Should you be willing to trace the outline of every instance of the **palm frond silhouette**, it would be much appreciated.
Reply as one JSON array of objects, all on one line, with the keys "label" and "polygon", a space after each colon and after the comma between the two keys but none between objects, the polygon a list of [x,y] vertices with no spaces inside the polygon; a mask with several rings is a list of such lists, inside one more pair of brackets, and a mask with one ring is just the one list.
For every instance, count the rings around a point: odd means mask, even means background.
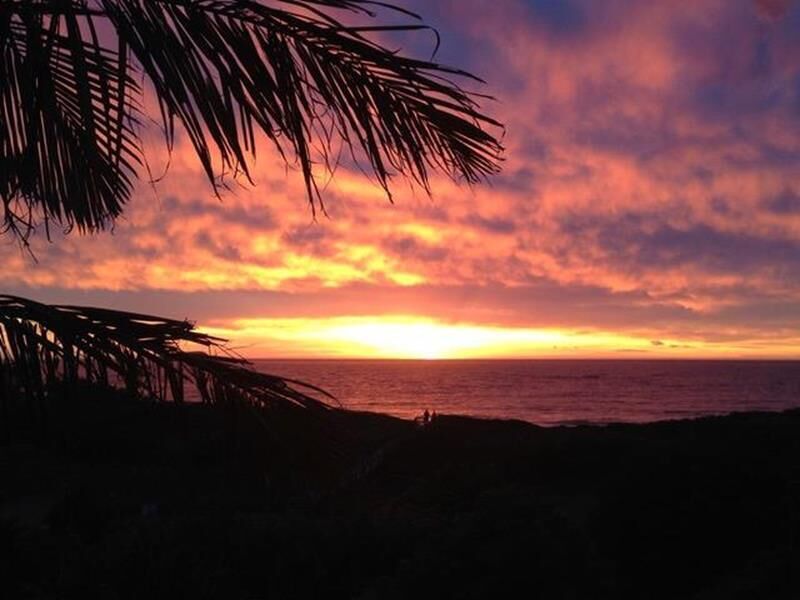
[{"label": "palm frond silhouette", "polygon": [[[503,147],[491,130],[501,125],[480,111],[480,96],[462,89],[456,81],[476,79],[466,72],[402,55],[375,41],[374,36],[426,28],[417,16],[394,5],[361,0],[0,0],[0,228],[25,244],[39,225],[91,233],[112,226],[130,199],[136,180],[148,172],[141,136],[149,117],[143,107],[144,90],[152,90],[158,103],[160,125],[170,150],[181,131],[187,136],[215,193],[229,173],[251,181],[257,134],[267,137],[287,164],[299,164],[312,212],[325,207],[316,182],[319,167],[331,169],[337,143],[389,193],[393,174],[405,175],[428,191],[433,171],[474,184],[498,171]],[[254,372],[245,362],[224,354],[186,352],[180,345],[189,342],[221,351],[223,342],[197,332],[189,323],[86,307],[48,306],[14,296],[0,296],[0,393],[21,393],[33,401],[52,381],[107,380],[109,372],[137,395],[181,401],[185,379],[194,383],[205,401],[219,403],[235,398],[256,406],[282,401],[308,407],[327,406],[295,382]],[[397,25],[372,24],[373,10],[388,10],[410,22]],[[353,16],[361,24],[345,25],[343,15]]]},{"label": "palm frond silhouette", "polygon": [[285,160],[300,165],[312,211],[323,203],[315,179],[315,159],[325,162],[336,141],[341,141],[389,193],[392,174],[406,175],[428,190],[432,170],[474,183],[497,171],[502,146],[485,127],[499,124],[479,111],[476,96],[465,91],[448,78],[473,77],[465,72],[399,55],[369,38],[369,34],[424,28],[423,24],[347,26],[336,15],[342,11],[371,16],[370,8],[402,9],[366,0],[275,0],[269,4],[248,0],[0,0],[0,150],[4,158],[0,174],[0,194],[5,228],[24,239],[39,221],[91,233],[109,226],[120,215],[144,166],[140,134],[146,117],[142,109],[143,86],[154,91],[166,142],[171,148],[180,129],[185,132],[215,190],[226,173],[250,178],[258,131],[271,141]]},{"label": "palm frond silhouette", "polygon": [[311,385],[263,374],[248,368],[248,362],[227,352],[221,339],[196,331],[192,323],[153,316],[89,307],[47,305],[15,296],[0,295],[0,396],[5,404],[19,397],[29,404],[40,403],[55,383],[74,384],[79,380],[123,387],[133,396],[180,403],[185,400],[185,382],[194,384],[198,400],[208,404],[268,407],[277,404],[320,409],[328,409],[328,404],[296,389],[300,388],[331,399],[324,391]]}]

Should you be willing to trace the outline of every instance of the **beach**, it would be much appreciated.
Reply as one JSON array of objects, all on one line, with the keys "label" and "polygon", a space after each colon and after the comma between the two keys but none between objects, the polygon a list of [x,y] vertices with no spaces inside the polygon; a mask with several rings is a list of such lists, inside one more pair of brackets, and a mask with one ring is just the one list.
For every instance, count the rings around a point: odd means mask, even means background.
[{"label": "beach", "polygon": [[439,415],[427,426],[382,415],[341,411],[311,417],[307,411],[281,411],[265,424],[215,407],[148,404],[124,399],[90,398],[42,423],[16,428],[0,447],[3,486],[0,490],[0,571],[12,598],[133,598],[152,597],[237,598],[466,598],[517,597],[519,588],[539,598],[797,598],[800,530],[800,411],[746,414],[649,424],[541,428],[525,422]]}]

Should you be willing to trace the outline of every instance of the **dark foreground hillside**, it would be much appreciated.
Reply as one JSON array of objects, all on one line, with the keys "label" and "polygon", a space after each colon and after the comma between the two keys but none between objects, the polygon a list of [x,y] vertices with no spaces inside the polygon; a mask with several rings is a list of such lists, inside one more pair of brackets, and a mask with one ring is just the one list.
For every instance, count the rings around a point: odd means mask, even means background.
[{"label": "dark foreground hillside", "polygon": [[18,418],[0,443],[0,574],[8,598],[243,598],[474,598],[511,597],[554,598],[721,599],[800,598],[800,412],[744,415],[650,425],[546,430],[524,423],[440,417],[426,429],[383,416],[340,413],[321,420],[292,412],[273,416],[269,435],[255,420],[205,407],[151,405],[104,397],[49,411],[46,422]]}]

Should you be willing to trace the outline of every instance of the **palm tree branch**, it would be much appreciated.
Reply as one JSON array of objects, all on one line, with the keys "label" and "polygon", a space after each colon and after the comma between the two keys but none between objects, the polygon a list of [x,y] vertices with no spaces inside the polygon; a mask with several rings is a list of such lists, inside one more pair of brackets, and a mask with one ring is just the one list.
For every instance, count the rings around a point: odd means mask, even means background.
[{"label": "palm tree branch", "polygon": [[[249,362],[232,354],[226,349],[224,340],[197,331],[192,323],[139,314],[80,306],[47,305],[16,296],[0,295],[0,368],[16,378],[26,392],[44,393],[55,380],[70,384],[95,376],[113,384],[115,379],[137,396],[149,397],[159,401],[184,401],[184,384],[195,386],[198,400],[213,404],[242,403],[262,408],[279,404],[326,410],[331,405],[308,392],[333,400],[327,392],[309,384],[255,371]],[[192,345],[206,350],[191,350]]]},{"label": "palm tree branch", "polygon": [[0,19],[0,93],[5,118],[0,126],[0,144],[7,167],[0,172],[0,189],[5,227],[12,227],[20,207],[30,215],[36,208],[45,219],[53,219],[70,227],[77,225],[80,230],[92,230],[102,227],[117,216],[129,194],[139,161],[138,142],[134,128],[138,108],[135,101],[124,101],[138,90],[132,78],[117,68],[115,53],[102,48],[94,33],[89,41],[81,38],[77,20],[67,16],[66,34],[62,32],[55,20],[48,21],[37,13],[21,11],[18,19]]},{"label": "palm tree branch", "polygon": [[[0,125],[0,144],[12,167],[0,169],[0,194],[7,228],[21,211],[89,232],[106,226],[121,214],[141,165],[139,89],[132,74],[142,71],[157,95],[166,143],[172,150],[180,123],[216,191],[227,173],[242,174],[252,181],[251,165],[256,149],[255,131],[264,133],[285,160],[299,163],[312,211],[323,205],[315,180],[320,164],[330,172],[333,143],[341,140],[357,163],[363,161],[388,194],[393,174],[407,175],[430,192],[430,174],[436,171],[474,183],[498,171],[503,148],[489,129],[501,125],[481,112],[478,102],[483,96],[463,90],[454,80],[473,77],[466,72],[394,53],[369,35],[425,29],[419,22],[390,25],[346,25],[337,14],[343,10],[373,19],[376,9],[389,9],[416,21],[420,17],[391,4],[361,0],[273,0],[269,5],[250,0],[0,0],[0,103],[5,122]],[[96,21],[109,22],[118,42],[112,46],[98,36]]]}]

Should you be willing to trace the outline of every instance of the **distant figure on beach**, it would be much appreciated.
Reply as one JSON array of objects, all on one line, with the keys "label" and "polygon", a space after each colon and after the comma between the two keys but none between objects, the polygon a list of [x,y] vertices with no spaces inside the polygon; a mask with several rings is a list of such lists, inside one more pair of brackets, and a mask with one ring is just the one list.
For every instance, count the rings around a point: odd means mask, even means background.
[{"label": "distant figure on beach", "polygon": [[430,414],[427,408],[426,408],[423,414],[423,425],[425,426],[429,425],[431,418]]}]

